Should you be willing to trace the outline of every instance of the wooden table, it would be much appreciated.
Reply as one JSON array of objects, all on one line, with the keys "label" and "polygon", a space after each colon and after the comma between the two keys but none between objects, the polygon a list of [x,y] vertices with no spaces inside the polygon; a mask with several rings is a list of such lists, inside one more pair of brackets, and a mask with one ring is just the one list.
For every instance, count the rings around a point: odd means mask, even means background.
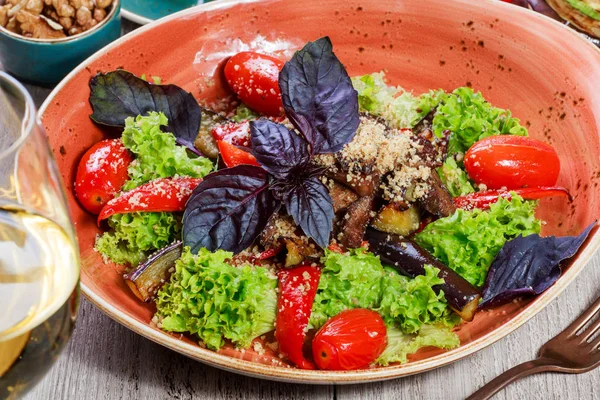
[{"label": "wooden table", "polygon": [[[553,303],[517,331],[502,340],[472,356],[448,366],[423,374],[393,381],[351,386],[311,386],[272,382],[250,378],[212,368],[187,358],[141,337],[110,319],[83,298],[79,317],[72,339],[55,366],[24,400],[87,400],[142,399],[146,400],[223,399],[357,399],[371,400],[380,399],[463,399],[479,387],[510,367],[535,357],[540,346],[563,329],[600,294],[600,252],[577,278]],[[549,373],[533,376],[516,383],[498,395],[497,399],[600,399],[600,369],[576,376]],[[27,85],[39,106],[51,90]],[[136,28],[134,24],[123,21],[123,31],[128,32]]]}]

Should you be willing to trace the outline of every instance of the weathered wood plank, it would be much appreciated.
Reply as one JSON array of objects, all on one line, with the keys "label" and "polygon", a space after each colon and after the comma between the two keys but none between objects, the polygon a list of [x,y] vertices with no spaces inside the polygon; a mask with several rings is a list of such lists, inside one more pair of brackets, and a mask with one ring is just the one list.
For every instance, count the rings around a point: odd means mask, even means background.
[{"label": "weathered wood plank", "polygon": [[25,399],[30,400],[47,400],[70,399],[86,400],[113,399],[139,399],[152,400],[175,399],[180,400],[196,398],[201,399],[305,399],[333,399],[333,387],[315,387],[269,382],[237,375],[203,365],[145,339],[113,321],[84,299],[74,334],[63,354],[47,376]]}]

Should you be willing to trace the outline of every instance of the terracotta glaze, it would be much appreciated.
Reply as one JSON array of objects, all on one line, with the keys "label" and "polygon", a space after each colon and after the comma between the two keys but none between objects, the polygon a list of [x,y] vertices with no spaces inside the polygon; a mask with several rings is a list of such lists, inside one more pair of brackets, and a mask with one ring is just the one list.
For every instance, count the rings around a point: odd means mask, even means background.
[{"label": "terracotta glaze", "polygon": [[426,371],[458,360],[502,338],[523,324],[557,296],[577,275],[600,245],[600,234],[596,229],[576,257],[565,267],[563,277],[543,295],[477,314],[473,322],[457,327],[462,347],[446,352],[435,349],[420,351],[407,364],[349,372],[306,371],[291,368],[272,353],[258,354],[251,350],[243,352],[228,348],[216,353],[203,348],[190,338],[164,333],[152,324],[153,306],[138,301],[123,282],[121,269],[111,264],[106,265],[93,249],[94,239],[99,232],[94,217],[82,210],[73,194],[73,179],[78,160],[87,149],[108,134],[90,120],[88,79],[98,72],[122,67],[136,74],[160,75],[164,82],[180,85],[203,102],[219,101],[230,95],[223,86],[221,67],[228,56],[242,49],[257,48],[287,57],[306,42],[329,34],[336,53],[352,75],[385,70],[391,82],[419,93],[440,87],[447,90],[466,85],[480,91],[496,106],[510,109],[529,129],[531,136],[551,144],[558,152],[562,165],[558,185],[569,188],[574,197],[572,204],[565,198],[543,199],[537,215],[547,222],[542,234],[574,235],[600,216],[600,51],[573,31],[541,15],[501,2],[486,0],[316,0],[296,1],[274,0],[240,2],[223,0],[186,10],[136,30],[91,57],[65,79],[42,106],[42,119],[65,182],[82,254],[82,288],[85,295],[112,318],[152,340],[202,362],[221,368],[263,378],[316,384],[369,382],[399,377]]}]

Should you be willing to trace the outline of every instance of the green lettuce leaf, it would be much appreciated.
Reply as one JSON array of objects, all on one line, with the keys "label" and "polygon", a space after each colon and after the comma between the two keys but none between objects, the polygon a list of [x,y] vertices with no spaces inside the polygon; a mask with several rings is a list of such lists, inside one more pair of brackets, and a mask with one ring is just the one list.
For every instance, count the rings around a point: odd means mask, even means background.
[{"label": "green lettuce leaf", "polygon": [[366,308],[378,311],[386,323],[388,331],[388,347],[377,362],[386,365],[391,362],[406,362],[407,355],[416,352],[420,347],[431,346],[450,348],[460,345],[458,338],[450,329],[460,322],[460,317],[453,313],[447,304],[442,291],[437,295],[431,287],[441,284],[443,280],[437,277],[439,270],[430,266],[426,266],[426,275],[418,276],[413,279],[400,275],[393,269],[382,265],[378,257],[360,248],[343,254],[327,251],[323,260],[323,267],[318,289],[313,305],[310,322],[311,327],[318,329],[330,318],[347,309]]},{"label": "green lettuce leaf", "polygon": [[106,259],[110,259],[113,263],[134,266],[145,260],[149,252],[163,247],[171,243],[181,234],[181,218],[173,213],[163,212],[137,212],[135,213],[119,214],[111,216],[108,220],[110,230],[98,237],[94,248]]},{"label": "green lettuce leaf", "polygon": [[202,177],[210,173],[214,166],[208,158],[192,156],[188,154],[185,147],[177,145],[175,137],[170,133],[161,131],[161,127],[166,126],[168,121],[163,113],[151,112],[146,116],[139,116],[134,119],[130,117],[126,119],[122,139],[123,145],[134,154],[135,158],[128,168],[130,180],[124,185],[123,190],[130,190],[153,179],[180,176]]},{"label": "green lettuce leaf", "polygon": [[459,153],[464,153],[477,141],[489,136],[507,134],[522,136],[527,136],[527,129],[519,124],[519,119],[512,117],[510,111],[494,107],[486,101],[480,92],[475,93],[471,88],[461,87],[448,94],[442,95],[433,120],[433,131],[440,138],[445,130],[451,130],[448,152],[450,156]]},{"label": "green lettuce leaf", "polygon": [[255,112],[242,103],[235,110],[235,114],[230,119],[236,122],[239,122],[251,120],[255,120],[260,118],[260,114]]},{"label": "green lettuce leaf", "polygon": [[444,184],[453,198],[475,192],[475,190],[465,170],[459,166],[453,157],[448,157],[445,161],[443,165],[436,170],[443,184]]},{"label": "green lettuce leaf", "polygon": [[417,352],[420,348],[431,346],[446,349],[456,348],[460,345],[460,341],[457,335],[451,331],[451,327],[440,325],[423,325],[417,334],[413,335],[408,335],[396,327],[387,325],[387,333],[388,345],[384,351],[376,361],[377,364],[385,366],[393,362],[406,363],[408,355]]},{"label": "green lettuce leaf", "polygon": [[158,321],[162,329],[173,332],[188,332],[197,335],[210,349],[217,350],[223,346],[225,338],[231,340],[237,347],[246,348],[250,346],[254,338],[273,330],[276,316],[277,300],[277,281],[275,276],[263,267],[244,266],[239,268],[229,265],[226,261],[231,258],[232,253],[219,250],[213,253],[203,248],[194,256],[186,246],[181,258],[176,262],[175,270],[170,279],[159,291],[156,299]]},{"label": "green lettuce leaf", "polygon": [[443,292],[436,294],[432,287],[444,283],[443,279],[438,278],[439,270],[431,266],[425,266],[426,275],[420,275],[412,279],[400,275],[393,269],[386,267],[384,278],[382,282],[382,296],[379,307],[376,309],[388,325],[396,324],[405,333],[416,333],[426,324],[438,322],[445,326],[455,326],[461,319],[448,308]]},{"label": "green lettuce leaf", "polygon": [[379,116],[387,120],[390,125],[396,128],[409,128],[415,125],[428,111],[423,114],[419,109],[419,106],[429,104],[431,99],[423,100],[423,102],[418,98],[401,88],[388,85],[385,81],[385,76],[383,72],[380,72],[352,78],[352,83],[355,89],[358,93],[359,109],[364,112]]},{"label": "green lettuce leaf", "polygon": [[384,267],[378,257],[362,249],[355,249],[346,254],[342,254],[326,251],[319,285],[313,305],[310,322],[312,327],[319,328],[330,318],[347,309],[366,308],[378,311],[388,324],[397,324],[405,333],[415,333],[424,324],[434,322],[452,326],[459,322],[447,306],[443,293],[436,294],[431,287],[444,282],[437,277],[438,270],[432,267],[426,267],[427,274],[413,279],[400,275],[391,268]]},{"label": "green lettuce leaf", "polygon": [[354,250],[348,255],[327,251],[324,259],[322,272],[317,293],[313,305],[310,323],[315,328],[319,328],[330,318],[347,309],[356,308],[365,308],[372,309],[378,307],[382,296],[382,283],[384,271],[379,258],[372,254],[361,250]]},{"label": "green lettuce leaf", "polygon": [[421,232],[415,236],[416,242],[429,251],[437,258],[455,271],[472,284],[478,287],[483,285],[489,268],[496,255],[507,241],[513,239],[519,235],[525,236],[540,232],[541,221],[535,218],[534,212],[538,202],[525,201],[513,192],[511,202],[501,197],[497,203],[491,205],[489,211],[484,211],[477,209],[469,211],[458,209],[452,216],[439,219],[431,223]]}]

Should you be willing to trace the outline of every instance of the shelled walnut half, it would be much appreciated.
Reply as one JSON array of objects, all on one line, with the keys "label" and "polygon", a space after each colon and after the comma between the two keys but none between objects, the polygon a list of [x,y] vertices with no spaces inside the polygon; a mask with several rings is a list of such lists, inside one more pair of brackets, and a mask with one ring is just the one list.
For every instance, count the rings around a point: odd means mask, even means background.
[{"label": "shelled walnut half", "polygon": [[8,30],[26,37],[47,39],[60,38],[71,36],[87,31],[95,26],[106,18],[113,5],[114,0],[0,0],[0,25]]}]

